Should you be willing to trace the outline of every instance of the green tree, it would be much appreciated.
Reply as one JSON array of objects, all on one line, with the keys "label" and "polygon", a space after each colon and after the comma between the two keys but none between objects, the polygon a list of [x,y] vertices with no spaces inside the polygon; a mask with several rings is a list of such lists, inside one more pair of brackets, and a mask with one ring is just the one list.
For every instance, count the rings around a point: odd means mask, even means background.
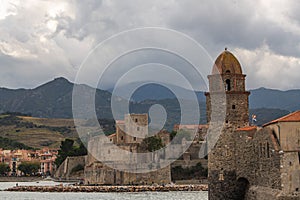
[{"label": "green tree", "polygon": [[10,168],[8,164],[4,163],[0,163],[0,175],[6,175],[10,170]]},{"label": "green tree", "polygon": [[153,137],[148,137],[143,140],[141,144],[142,149],[145,150],[150,151],[148,152],[153,152],[162,148],[165,146],[163,143],[161,138],[157,136],[151,136]]},{"label": "green tree", "polygon": [[55,164],[58,166],[60,166],[65,159],[69,156],[80,156],[87,155],[87,150],[82,142],[79,141],[79,146],[75,146],[74,144],[74,140],[69,139],[65,139],[65,141],[62,141],[61,144],[60,149],[58,152],[57,159],[56,157]]},{"label": "green tree", "polygon": [[40,167],[40,163],[38,162],[23,162],[18,166],[18,170],[19,170],[25,175],[35,175],[38,171]]}]

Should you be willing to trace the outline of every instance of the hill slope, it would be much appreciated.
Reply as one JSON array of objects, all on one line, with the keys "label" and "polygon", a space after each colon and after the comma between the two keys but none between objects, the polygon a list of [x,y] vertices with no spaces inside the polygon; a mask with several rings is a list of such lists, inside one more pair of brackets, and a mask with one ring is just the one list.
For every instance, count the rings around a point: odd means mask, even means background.
[{"label": "hill slope", "polygon": [[[72,92],[74,84],[70,82],[64,78],[57,78],[34,89],[19,89],[15,90],[3,88],[0,88],[0,113],[7,112],[7,111],[12,112],[30,113],[31,115],[36,117],[53,118],[72,118]],[[110,110],[110,101],[111,95],[109,92],[97,89],[96,94],[97,109],[101,114],[102,118],[113,118]],[[87,86],[86,87],[91,90],[93,89]]]},{"label": "hill slope", "polygon": [[[61,142],[67,138],[77,141],[78,137],[74,124],[74,121],[71,119],[58,119],[40,118],[24,116],[19,116],[8,114],[0,115],[0,148],[11,149],[24,149],[35,148],[40,149],[44,147],[56,148],[60,147]],[[114,120],[105,120],[100,123],[106,125],[103,129],[105,133],[110,133],[114,132]]]},{"label": "hill slope", "polygon": [[[34,89],[19,89],[15,90],[4,88],[0,88],[0,112],[4,112],[8,111],[13,112],[31,113],[33,117],[52,118],[72,118],[72,91],[74,84],[63,78],[57,78]],[[300,109],[300,90],[295,90],[283,91],[260,88],[255,90],[250,90],[251,94],[249,98],[250,113],[255,113],[260,121],[259,125],[265,122],[270,121],[289,112]],[[174,123],[180,123],[180,108],[174,94],[165,87],[157,84],[149,84],[141,87],[134,93],[131,99],[135,101],[130,102],[130,111],[137,113],[142,113],[147,112],[151,105],[158,104],[164,105],[167,109],[168,117],[166,128],[170,129]],[[96,106],[95,106],[98,118],[107,119],[113,119],[111,109],[111,101],[112,94],[107,91],[97,89],[95,98]],[[199,101],[201,113],[201,118],[200,123],[206,123],[205,108],[205,97],[203,92],[196,92]],[[173,87],[188,101],[188,97],[193,92],[177,86]],[[131,87],[125,85],[118,96],[127,97],[126,88]],[[89,90],[94,90],[88,86],[84,86]],[[124,116],[118,116],[121,120]]]}]

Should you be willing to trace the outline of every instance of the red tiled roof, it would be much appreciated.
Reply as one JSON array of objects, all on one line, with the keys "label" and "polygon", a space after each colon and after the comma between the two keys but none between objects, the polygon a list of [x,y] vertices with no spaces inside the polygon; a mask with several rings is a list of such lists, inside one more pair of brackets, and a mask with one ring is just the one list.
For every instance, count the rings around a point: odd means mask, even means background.
[{"label": "red tiled roof", "polygon": [[257,130],[257,126],[245,126],[247,127],[238,128],[237,131],[248,131]]},{"label": "red tiled roof", "polygon": [[279,122],[300,122],[300,110],[298,111],[296,111],[280,118],[274,120],[263,125],[264,128],[265,126]]}]

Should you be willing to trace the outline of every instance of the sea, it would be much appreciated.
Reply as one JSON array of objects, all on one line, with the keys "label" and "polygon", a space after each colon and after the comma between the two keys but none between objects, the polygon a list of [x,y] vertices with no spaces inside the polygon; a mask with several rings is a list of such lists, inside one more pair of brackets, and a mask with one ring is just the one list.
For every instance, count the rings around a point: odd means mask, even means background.
[{"label": "sea", "polygon": [[[208,192],[204,191],[198,192],[154,192],[132,193],[55,193],[43,192],[45,193],[39,192],[8,192],[2,190],[15,186],[17,183],[15,182],[0,182],[0,200],[53,200],[51,199],[58,200],[118,200],[208,200]],[[41,181],[39,182],[18,182],[19,186],[46,186],[57,185],[61,183],[50,181]],[[71,183],[63,183],[66,185]]]}]

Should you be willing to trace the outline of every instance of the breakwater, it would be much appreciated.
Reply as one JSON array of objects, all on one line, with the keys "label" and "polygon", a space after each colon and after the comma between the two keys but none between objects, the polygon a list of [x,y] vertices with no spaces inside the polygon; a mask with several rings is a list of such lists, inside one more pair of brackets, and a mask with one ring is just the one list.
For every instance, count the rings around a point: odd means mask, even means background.
[{"label": "breakwater", "polygon": [[10,188],[9,188],[4,191],[10,191],[31,192],[118,192],[116,193],[123,192],[160,192],[181,191],[207,191],[209,186],[205,185],[177,185],[155,186],[150,186],[144,185],[146,186],[64,186],[60,185],[58,186],[17,186]]}]

